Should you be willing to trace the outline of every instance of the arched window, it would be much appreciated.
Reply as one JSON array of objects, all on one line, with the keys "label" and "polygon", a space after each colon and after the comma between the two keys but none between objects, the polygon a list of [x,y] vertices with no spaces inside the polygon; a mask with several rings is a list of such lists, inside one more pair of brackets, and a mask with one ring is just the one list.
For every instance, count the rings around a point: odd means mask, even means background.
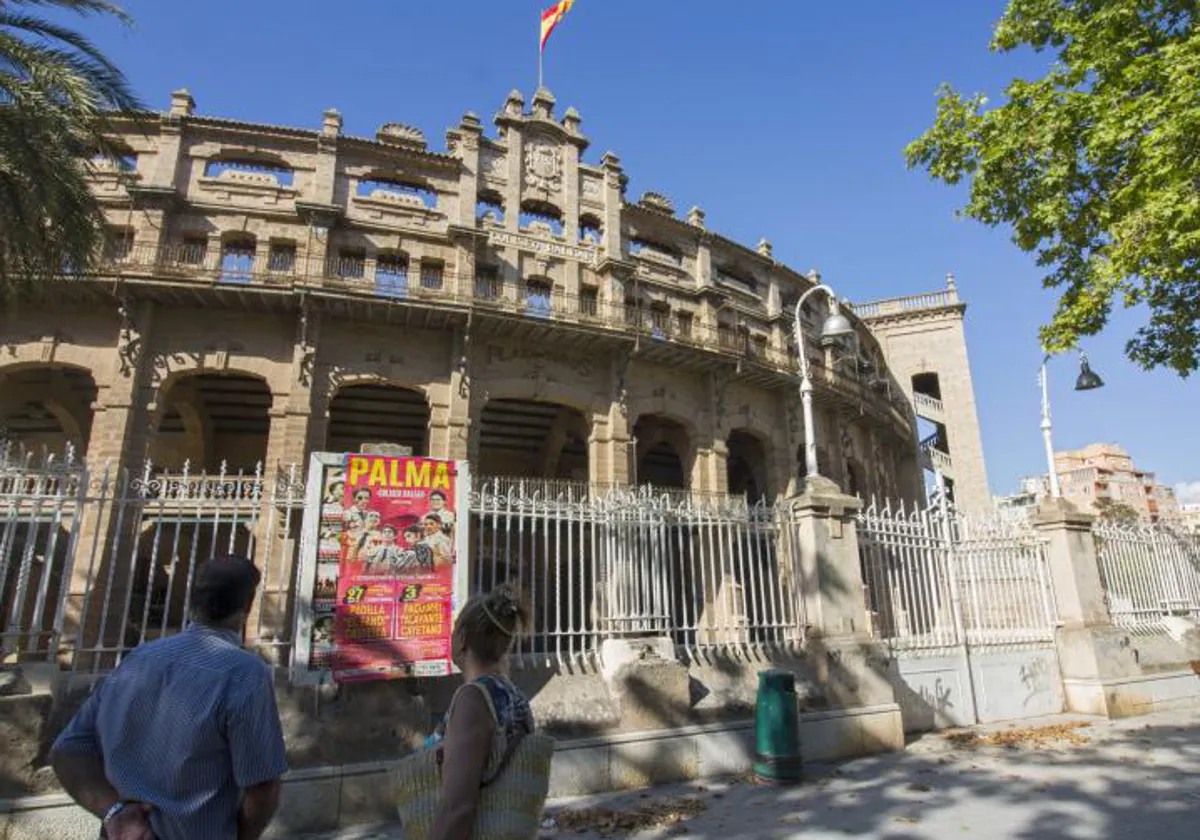
[{"label": "arched window", "polygon": [[397,298],[404,298],[408,292],[408,284],[409,260],[407,255],[401,253],[379,254],[376,261],[375,282],[375,293],[381,296]]},{"label": "arched window", "polygon": [[371,177],[362,179],[358,183],[357,195],[361,197],[387,197],[391,196],[408,197],[430,208],[437,207],[437,193],[430,189],[419,184],[386,177]]},{"label": "arched window", "polygon": [[503,199],[497,192],[490,190],[479,192],[476,209],[476,220],[485,220],[497,223],[503,222],[505,216],[504,212]]},{"label": "arched window", "polygon": [[550,233],[556,236],[562,235],[563,231],[562,213],[558,208],[548,202],[532,201],[525,201],[521,206],[519,225],[522,229]]},{"label": "arched window", "polygon": [[244,173],[256,175],[267,176],[274,179],[275,183],[281,186],[292,186],[294,179],[294,174],[292,169],[280,163],[250,158],[220,158],[206,162],[205,177],[219,177],[228,172]]}]

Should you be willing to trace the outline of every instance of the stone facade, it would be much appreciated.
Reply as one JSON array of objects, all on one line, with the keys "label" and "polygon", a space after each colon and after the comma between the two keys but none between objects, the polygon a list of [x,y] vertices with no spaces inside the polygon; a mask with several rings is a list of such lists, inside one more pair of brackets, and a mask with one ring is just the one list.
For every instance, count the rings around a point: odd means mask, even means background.
[{"label": "stone facade", "polygon": [[879,301],[854,307],[880,344],[888,365],[921,420],[919,447],[924,468],[941,473],[955,502],[964,510],[980,513],[992,509],[964,329],[965,304],[959,296],[953,275],[948,275],[944,291]]},{"label": "stone facade", "polygon": [[[111,227],[103,270],[56,286],[53,307],[29,303],[7,309],[0,321],[0,432],[21,442],[134,466],[148,459],[162,469],[275,468],[323,448],[350,449],[371,440],[406,444],[430,456],[470,458],[478,473],[589,481],[595,485],[645,483],[773,498],[796,492],[803,468],[803,436],[789,306],[816,280],[775,261],[768,241],[748,248],[707,229],[699,207],[680,218],[666,197],[652,192],[630,202],[623,168],[614,153],[585,163],[588,142],[574,108],[556,117],[554,97],[542,89],[529,105],[514,91],[496,116],[493,137],[470,112],[446,134],[446,152],[432,151],[419,129],[390,122],[372,138],[346,136],[339,113],[328,110],[316,132],[199,116],[187,91],[175,92],[168,113],[120,116],[113,125],[129,154],[119,165],[98,166],[93,178]],[[819,469],[850,494],[918,500],[922,493],[913,422],[911,377],[938,360],[955,460],[954,477],[965,496],[985,482],[958,305],[902,328],[888,318],[853,319],[858,341],[819,342],[828,302],[813,300],[802,317],[815,372]]]}]

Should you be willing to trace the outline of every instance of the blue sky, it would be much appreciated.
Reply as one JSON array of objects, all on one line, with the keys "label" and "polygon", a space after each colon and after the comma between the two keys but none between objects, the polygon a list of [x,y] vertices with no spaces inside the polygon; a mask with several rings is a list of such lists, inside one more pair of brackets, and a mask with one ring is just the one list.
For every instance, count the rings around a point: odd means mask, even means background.
[{"label": "blue sky", "polygon": [[[1041,290],[1038,269],[999,232],[954,217],[964,195],[906,170],[901,150],[932,121],[935,89],[943,81],[997,98],[1013,75],[1037,73],[1040,56],[993,56],[987,49],[991,26],[1004,10],[1004,0],[935,0],[855,3],[580,0],[547,47],[546,80],[563,110],[574,104],[592,141],[589,160],[615,150],[631,178],[630,196],[652,189],[672,196],[677,207],[703,206],[709,226],[746,243],[770,238],[777,258],[803,271],[816,266],[841,295],[860,300],[936,289],[951,270],[968,305],[967,330],[992,492],[1012,492],[1020,475],[1042,471],[1036,370],[1041,357],[1035,329],[1052,312],[1053,298]],[[489,121],[514,86],[530,94],[536,82],[538,0],[459,0],[453,4],[407,0],[345,0],[337,4],[300,0],[208,0],[202,3],[125,0],[137,23],[132,30],[90,21],[85,28],[119,62],[150,107],[165,109],[171,89],[187,86],[204,114],[317,128],[324,108],[340,108],[349,133],[371,135],[383,121],[404,121],[422,127],[434,147],[467,109]],[[1193,442],[1200,397],[1200,376],[1186,382],[1167,372],[1144,373],[1123,357],[1123,344],[1139,323],[1138,313],[1117,313],[1107,334],[1085,344],[1106,389],[1073,393],[1076,361],[1062,357],[1051,364],[1056,447],[1075,447],[1099,440],[1119,442],[1167,484],[1200,479],[1200,449]]]}]

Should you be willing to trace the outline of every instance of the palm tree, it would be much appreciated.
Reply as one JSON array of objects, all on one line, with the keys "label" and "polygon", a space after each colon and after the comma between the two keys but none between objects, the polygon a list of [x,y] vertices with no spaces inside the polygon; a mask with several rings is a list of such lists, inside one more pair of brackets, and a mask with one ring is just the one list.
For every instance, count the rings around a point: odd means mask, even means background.
[{"label": "palm tree", "polygon": [[120,70],[83,35],[35,13],[46,9],[71,12],[84,16],[113,16],[128,24],[129,18],[119,6],[102,0],[0,0],[0,296],[17,289],[28,289],[38,279],[87,270],[99,257],[105,233],[102,210],[88,187],[87,176],[96,156],[115,158],[118,152],[104,136],[106,114],[114,110],[135,110],[141,107]]}]

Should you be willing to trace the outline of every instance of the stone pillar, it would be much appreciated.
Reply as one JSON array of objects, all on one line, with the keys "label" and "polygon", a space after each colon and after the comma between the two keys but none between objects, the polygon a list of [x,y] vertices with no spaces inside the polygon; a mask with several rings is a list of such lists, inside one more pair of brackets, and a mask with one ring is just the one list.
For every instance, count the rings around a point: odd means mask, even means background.
[{"label": "stone pillar", "polygon": [[614,403],[607,412],[594,414],[589,439],[589,478],[591,485],[599,487],[631,485],[636,479],[635,452],[625,408],[620,403]]},{"label": "stone pillar", "polygon": [[1064,500],[1046,499],[1038,508],[1034,518],[1034,526],[1047,543],[1047,557],[1059,621],[1056,637],[1066,707],[1069,711],[1115,717],[1136,713],[1129,705],[1127,692],[1113,682],[1139,677],[1142,671],[1128,634],[1112,626],[1098,566],[1095,543],[1091,530],[1095,517],[1079,510]]},{"label": "stone pillar", "polygon": [[466,112],[458,128],[446,133],[462,163],[458,188],[458,213],[453,217],[459,226],[475,229],[476,225],[475,217],[478,193],[480,146],[480,139],[483,133],[479,118],[471,112]]},{"label": "stone pillar", "polygon": [[[514,122],[509,122],[506,138],[508,147],[507,162],[507,181],[504,191],[504,229],[510,232],[518,232],[520,227],[521,199],[521,192],[524,179],[524,146],[522,133]],[[506,99],[504,115],[519,119],[523,114],[524,100],[519,91],[513,90]]]},{"label": "stone pillar", "polygon": [[618,156],[611,152],[606,152],[601,161],[601,166],[604,171],[604,182],[603,191],[604,201],[603,242],[606,254],[609,259],[620,260],[623,254],[622,247],[621,213],[623,198],[623,170]]},{"label": "stone pillar", "polygon": [[159,188],[174,188],[178,170],[182,141],[183,119],[193,116],[195,109],[195,101],[186,88],[172,92],[169,112],[162,118],[157,145],[154,168],[149,174],[149,186]]},{"label": "stone pillar", "polygon": [[[121,303],[121,323],[117,338],[118,363],[110,380],[100,383],[87,450],[90,478],[89,494],[97,499],[94,516],[85,518],[78,532],[76,558],[72,570],[66,602],[63,642],[64,649],[99,645],[106,582],[112,574],[111,607],[114,611],[122,608],[131,555],[129,538],[137,524],[132,518],[118,515],[131,496],[129,480],[141,475],[152,419],[149,405],[154,396],[148,379],[154,366],[149,358],[153,305],[146,301],[138,306]],[[105,625],[105,639],[116,639],[112,620]],[[78,662],[79,667],[91,666],[91,660]]]},{"label": "stone pillar", "polygon": [[469,458],[469,430],[472,423],[470,399],[471,395],[469,372],[469,337],[462,327],[456,329],[448,362],[448,383],[431,391],[431,422],[429,448],[429,457],[460,459]]},{"label": "stone pillar", "polygon": [[[785,503],[788,507],[785,544],[791,557],[792,585],[798,588],[807,630],[806,647],[827,704],[840,708],[894,703],[894,693],[888,678],[887,656],[870,637],[855,520],[861,501],[843,494],[833,482],[819,476],[806,479],[803,493]],[[897,708],[894,730],[876,734],[883,743],[898,749],[903,746],[903,734]]]}]

